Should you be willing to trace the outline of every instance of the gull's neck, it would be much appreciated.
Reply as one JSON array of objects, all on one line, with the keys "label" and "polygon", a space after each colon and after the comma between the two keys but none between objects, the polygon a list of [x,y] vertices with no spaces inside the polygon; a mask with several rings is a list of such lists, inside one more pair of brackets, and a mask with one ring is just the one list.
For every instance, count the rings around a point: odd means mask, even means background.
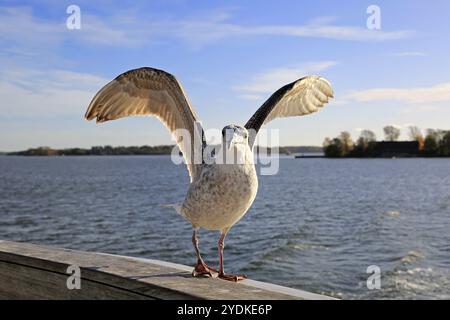
[{"label": "gull's neck", "polygon": [[239,143],[241,144],[236,144],[227,152],[227,156],[230,155],[232,156],[233,151],[234,153],[234,158],[237,160],[233,163],[240,164],[249,164],[254,165],[254,158],[253,153],[248,144],[243,144]]}]

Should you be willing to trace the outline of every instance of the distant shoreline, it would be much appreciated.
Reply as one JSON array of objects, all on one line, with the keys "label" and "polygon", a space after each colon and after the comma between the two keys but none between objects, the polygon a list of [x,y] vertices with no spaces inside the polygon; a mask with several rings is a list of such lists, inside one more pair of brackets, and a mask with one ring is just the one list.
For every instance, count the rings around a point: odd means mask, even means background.
[{"label": "distant shoreline", "polygon": [[171,155],[174,145],[162,145],[160,146],[134,146],[128,147],[96,146],[89,148],[91,149],[78,148],[54,149],[50,147],[45,147],[31,148],[23,151],[9,152],[5,154],[11,156],[91,156],[114,155]]},{"label": "distant shoreline", "polygon": [[[116,147],[108,146],[94,146],[89,149],[77,148],[55,149],[48,147],[31,148],[23,151],[7,152],[0,152],[0,155],[13,156],[113,156],[148,155],[171,155],[175,146],[173,145],[161,145],[157,146],[136,146],[126,147],[120,146]],[[278,154],[291,155],[307,153],[323,153],[323,148],[316,146],[283,146],[276,148],[257,147],[257,153],[271,154],[273,152]]]}]

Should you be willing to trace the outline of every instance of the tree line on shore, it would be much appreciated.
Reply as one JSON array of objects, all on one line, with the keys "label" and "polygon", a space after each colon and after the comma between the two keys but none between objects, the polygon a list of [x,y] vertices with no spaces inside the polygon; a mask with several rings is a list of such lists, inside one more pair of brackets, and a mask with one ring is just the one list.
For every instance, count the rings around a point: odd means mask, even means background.
[{"label": "tree line on shore", "polygon": [[171,154],[174,146],[172,145],[148,146],[137,146],[123,147],[125,146],[114,147],[106,145],[108,146],[94,146],[89,149],[78,148],[58,149],[53,149],[49,147],[42,147],[34,148],[23,151],[7,153],[10,155],[39,156],[75,156],[98,155],[154,155]]},{"label": "tree line on shore", "polygon": [[[356,141],[353,141],[350,133],[346,131],[341,132],[339,136],[332,139],[326,138],[323,144],[324,152],[326,157],[372,157],[377,156],[377,147],[381,143],[377,141],[375,133],[370,130],[361,130],[360,135]],[[450,157],[450,131],[446,130],[432,129],[426,129],[425,134],[416,126],[409,126],[408,131],[409,141],[417,142],[418,148],[416,156],[439,157]],[[385,141],[392,142],[398,142],[401,134],[400,128],[390,125],[383,128]]]}]

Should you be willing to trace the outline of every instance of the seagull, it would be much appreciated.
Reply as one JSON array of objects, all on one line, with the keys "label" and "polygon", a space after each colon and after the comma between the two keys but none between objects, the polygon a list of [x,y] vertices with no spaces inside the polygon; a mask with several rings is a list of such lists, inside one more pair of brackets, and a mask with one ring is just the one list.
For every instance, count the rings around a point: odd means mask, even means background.
[{"label": "seagull", "polygon": [[[173,205],[174,209],[190,222],[193,228],[192,242],[196,253],[197,263],[192,273],[194,277],[203,276],[213,277],[216,272],[218,278],[236,282],[246,279],[246,275],[225,274],[223,254],[225,237],[233,225],[241,219],[252,205],[258,191],[258,179],[255,168],[253,153],[253,146],[258,132],[263,125],[277,118],[308,115],[317,111],[333,97],[333,91],[330,82],[319,76],[306,76],[282,87],[270,96],[266,102],[257,110],[244,126],[233,124],[225,126],[222,131],[221,151],[213,156],[204,156],[208,147],[202,127],[181,85],[173,75],[162,70],[146,67],[126,71],[104,86],[93,98],[85,115],[86,120],[95,119],[99,123],[130,116],[155,116],[168,128],[183,155],[189,174],[190,182],[185,199],[180,205]],[[199,228],[220,231],[220,237],[218,242],[219,264],[218,270],[207,265],[200,253],[198,234]],[[194,143],[185,136],[194,137]]]}]

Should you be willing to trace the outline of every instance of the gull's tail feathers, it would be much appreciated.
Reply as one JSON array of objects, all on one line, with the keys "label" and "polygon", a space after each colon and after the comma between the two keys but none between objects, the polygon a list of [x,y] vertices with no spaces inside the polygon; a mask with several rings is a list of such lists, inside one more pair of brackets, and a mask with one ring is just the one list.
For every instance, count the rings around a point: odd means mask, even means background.
[{"label": "gull's tail feathers", "polygon": [[163,204],[159,206],[163,208],[171,208],[175,209],[176,212],[182,216],[187,219],[187,218],[183,212],[182,213],[182,209],[181,211],[182,205],[180,204]]}]

